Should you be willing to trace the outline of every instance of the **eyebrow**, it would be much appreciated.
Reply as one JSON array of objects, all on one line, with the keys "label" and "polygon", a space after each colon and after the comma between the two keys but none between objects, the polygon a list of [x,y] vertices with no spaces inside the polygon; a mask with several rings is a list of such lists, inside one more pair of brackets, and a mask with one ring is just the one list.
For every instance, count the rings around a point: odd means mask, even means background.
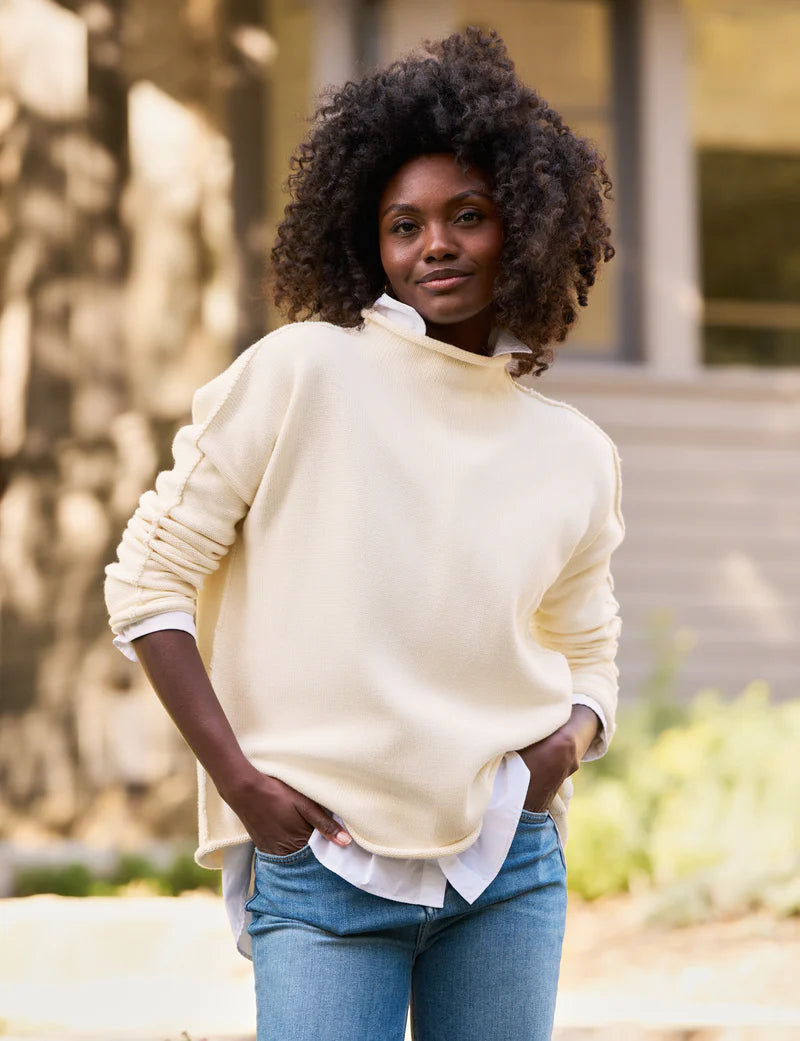
[{"label": "eyebrow", "polygon": [[[493,201],[492,195],[485,191],[476,188],[474,189],[468,189],[457,194],[447,200],[447,204],[451,204],[473,196],[481,196]],[[402,211],[420,213],[420,209],[412,204],[404,203],[392,203],[379,215],[382,217],[391,212]]]}]

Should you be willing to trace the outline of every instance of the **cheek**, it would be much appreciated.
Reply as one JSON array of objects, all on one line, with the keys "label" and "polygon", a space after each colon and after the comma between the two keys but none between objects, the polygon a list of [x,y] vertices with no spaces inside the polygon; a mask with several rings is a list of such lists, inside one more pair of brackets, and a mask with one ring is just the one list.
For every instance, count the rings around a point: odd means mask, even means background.
[{"label": "cheek", "polygon": [[403,277],[413,265],[413,260],[408,249],[404,249],[402,245],[394,243],[380,243],[380,256],[382,265],[388,276]]},{"label": "cheek", "polygon": [[499,267],[502,254],[503,242],[503,235],[501,229],[490,229],[491,233],[486,236],[483,245],[483,259],[487,269],[496,273]]}]

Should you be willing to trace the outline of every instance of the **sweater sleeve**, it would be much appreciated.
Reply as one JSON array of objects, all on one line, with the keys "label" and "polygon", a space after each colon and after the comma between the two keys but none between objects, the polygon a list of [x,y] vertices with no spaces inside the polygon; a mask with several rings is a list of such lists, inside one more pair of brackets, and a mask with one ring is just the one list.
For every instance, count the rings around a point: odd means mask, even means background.
[{"label": "sweater sleeve", "polygon": [[272,361],[266,339],[252,346],[219,376],[196,392],[192,405],[192,422],[178,430],[173,443],[174,466],[158,475],[154,488],[144,493],[123,534],[116,560],[106,567],[105,596],[112,631],[118,636],[133,623],[163,612],[184,612],[193,616],[199,590],[235,541],[236,527],[247,512],[266,469],[285,412],[289,380]]},{"label": "sweater sleeve", "polygon": [[609,442],[611,449],[609,475],[600,504],[601,523],[593,525],[542,599],[534,615],[533,626],[540,644],[564,655],[571,670],[574,696],[583,695],[599,705],[605,724],[589,751],[588,758],[596,758],[603,754],[614,733],[618,688],[618,669],[615,662],[621,625],[610,565],[611,554],[623,541],[625,530],[621,509],[621,478],[616,448]]}]

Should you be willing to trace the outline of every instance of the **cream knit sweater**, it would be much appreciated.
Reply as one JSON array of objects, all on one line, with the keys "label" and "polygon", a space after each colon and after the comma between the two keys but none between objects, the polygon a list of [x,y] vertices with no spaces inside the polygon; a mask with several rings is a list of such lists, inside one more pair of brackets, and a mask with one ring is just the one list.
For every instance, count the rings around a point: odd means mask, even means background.
[{"label": "cream knit sweater", "polygon": [[[480,356],[415,333],[370,310],[360,331],[318,322],[289,324],[259,341],[194,396],[192,421],[174,439],[175,464],[140,501],[106,576],[106,596],[113,632],[162,611],[197,612],[199,650],[240,744],[251,762],[339,814],[359,845],[383,856],[432,858],[459,852],[474,842],[503,753],[543,738],[569,719],[574,690],[599,702],[611,737],[617,693],[616,649],[620,625],[608,560],[623,536],[618,455],[609,438],[577,410],[519,385],[506,372],[507,356]],[[219,868],[221,848],[250,838],[199,765],[199,864]]]}]

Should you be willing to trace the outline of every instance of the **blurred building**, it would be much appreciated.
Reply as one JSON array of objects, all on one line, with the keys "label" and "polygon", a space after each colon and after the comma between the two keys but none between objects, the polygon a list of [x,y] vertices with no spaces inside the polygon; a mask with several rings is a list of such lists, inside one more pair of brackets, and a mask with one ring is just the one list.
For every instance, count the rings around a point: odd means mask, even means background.
[{"label": "blurred building", "polygon": [[765,677],[777,695],[794,696],[800,672],[800,126],[800,4],[786,0],[451,0],[436,5],[413,0],[331,0],[315,4],[270,0],[265,17],[278,47],[268,93],[269,216],[273,221],[282,206],[279,185],[315,92],[466,24],[490,25],[506,39],[521,76],[544,95],[573,128],[601,144],[615,185],[613,221],[617,250],[552,371],[540,381],[544,392],[573,402],[605,427],[621,447],[629,535],[616,560],[616,587],[626,615],[620,661],[624,698],[661,682],[678,663],[677,687],[685,696],[708,684],[735,694],[750,678]]},{"label": "blurred building", "polygon": [[305,133],[319,92],[469,23],[496,28],[505,39],[522,77],[604,151],[615,188],[612,216],[617,250],[552,370],[537,383],[545,393],[573,402],[610,432],[622,452],[627,540],[616,556],[615,580],[625,619],[620,660],[623,699],[654,689],[688,695],[708,684],[734,695],[752,678],[766,678],[777,696],[793,696],[800,672],[800,230],[800,4],[795,0],[316,0],[191,0],[186,2],[6,0],[0,7],[0,600],[2,607],[0,829],[23,835],[30,820],[89,839],[146,826],[165,835],[193,824],[193,780],[186,752],[141,675],[111,648],[101,597],[102,571],[139,496],[169,459],[169,444],[196,387],[280,319],[265,308],[259,286],[266,252],[283,207],[289,155]]}]

